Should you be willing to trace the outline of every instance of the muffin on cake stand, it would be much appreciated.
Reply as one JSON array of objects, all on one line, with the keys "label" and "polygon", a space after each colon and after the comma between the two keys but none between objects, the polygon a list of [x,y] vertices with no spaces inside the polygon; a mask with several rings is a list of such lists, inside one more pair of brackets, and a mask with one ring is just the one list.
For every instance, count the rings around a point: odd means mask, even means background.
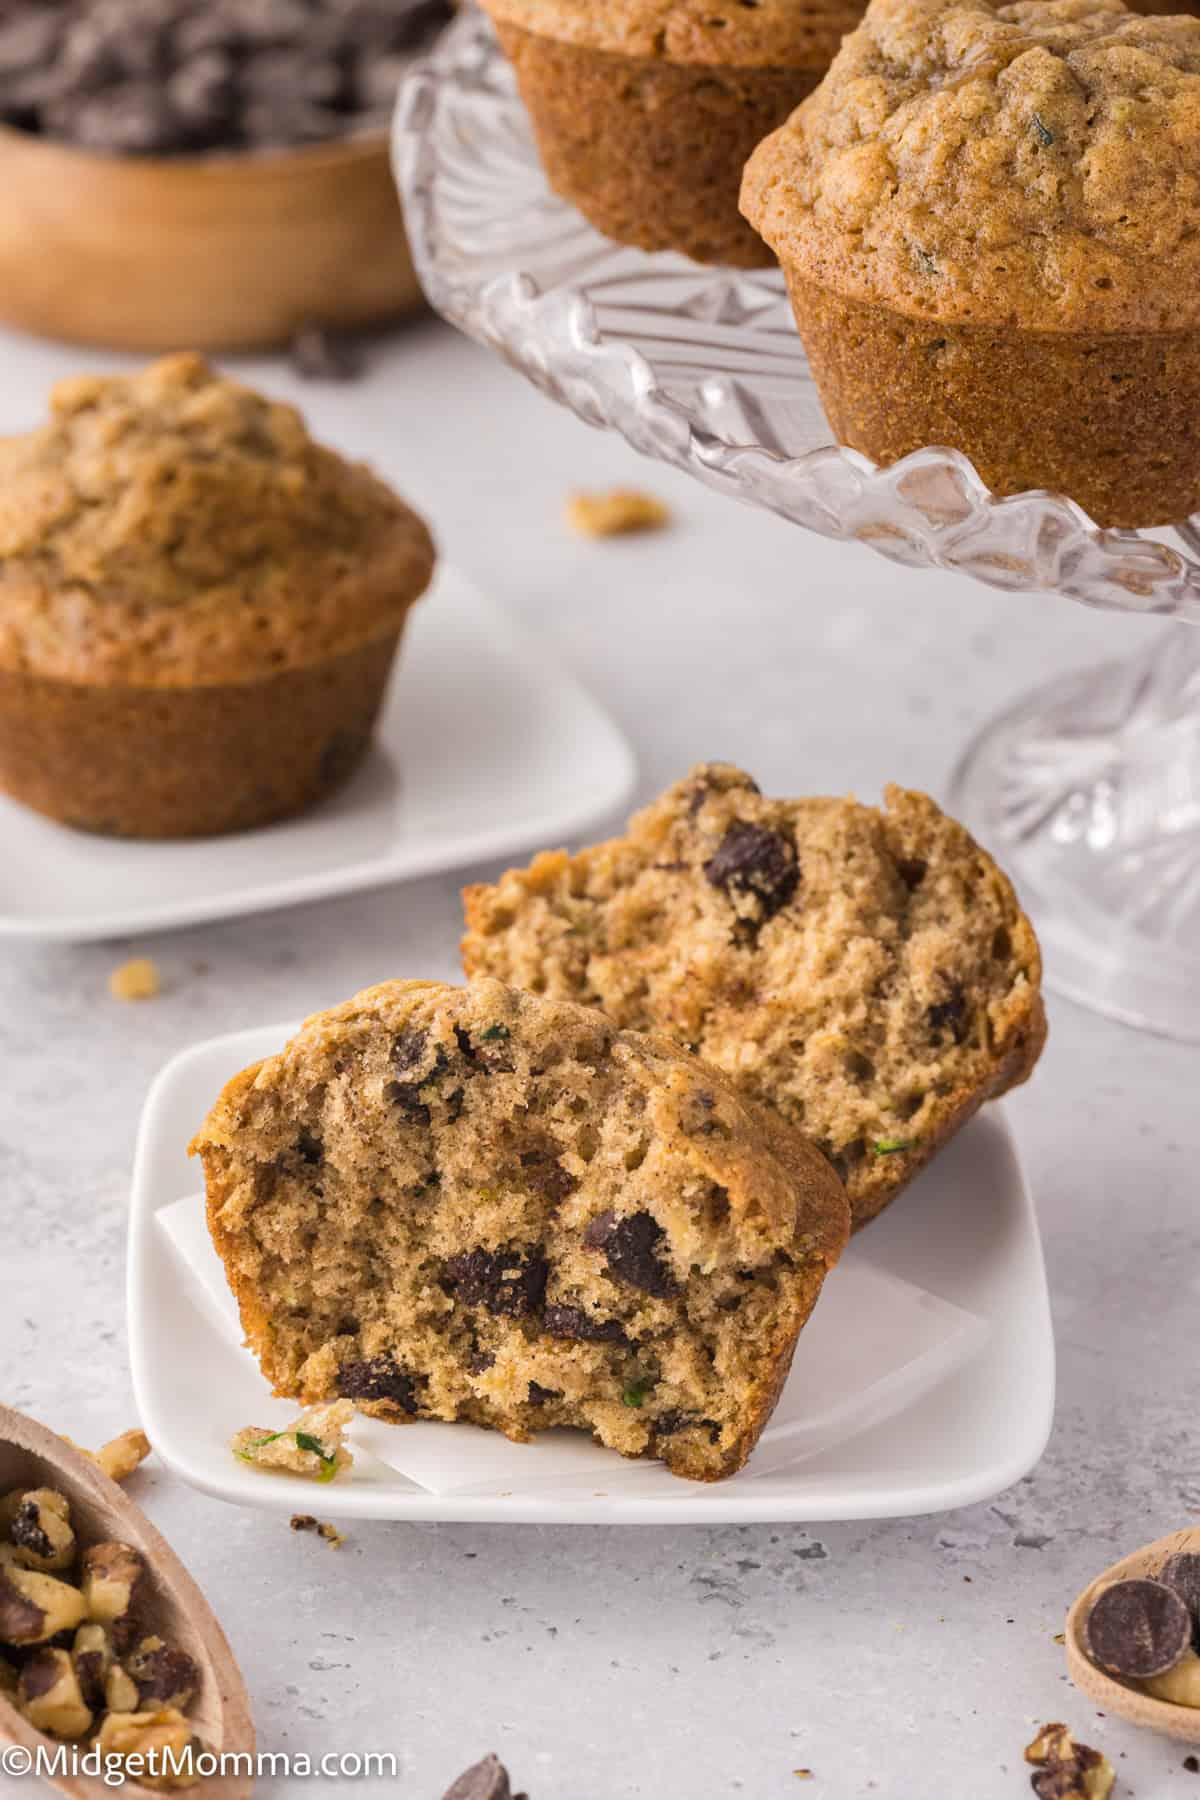
[{"label": "muffin on cake stand", "polygon": [[1099,528],[1072,500],[1040,490],[998,498],[961,453],[930,445],[885,468],[835,442],[813,384],[779,271],[700,267],[673,253],[648,254],[611,243],[548,188],[512,73],[485,19],[467,12],[404,85],[397,113],[393,154],[418,272],[432,305],[590,423],[619,431],[636,449],[825,536],[862,541],[902,564],[959,571],[996,588],[1057,593],[1092,606],[1185,621],[1158,636],[1147,653],[1052,683],[990,723],[961,758],[951,798],[958,813],[1011,873],[1043,940],[1049,983],[1087,1005],[1139,1026],[1200,1041],[1200,634],[1188,627],[1200,624],[1200,518],[1153,531]]}]

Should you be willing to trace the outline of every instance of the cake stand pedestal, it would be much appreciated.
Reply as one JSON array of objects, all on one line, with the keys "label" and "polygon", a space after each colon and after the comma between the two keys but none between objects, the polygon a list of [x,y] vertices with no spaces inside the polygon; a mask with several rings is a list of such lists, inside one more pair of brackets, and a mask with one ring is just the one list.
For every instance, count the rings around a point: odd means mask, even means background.
[{"label": "cake stand pedestal", "polygon": [[778,272],[702,268],[674,255],[647,255],[608,242],[547,188],[513,79],[485,18],[466,10],[400,91],[393,158],[418,275],[433,306],[591,424],[619,431],[636,449],[687,471],[707,485],[830,537],[856,539],[905,564],[955,570],[996,588],[1054,593],[1089,605],[1191,622],[1164,630],[1146,654],[1073,676],[1036,692],[987,726],[963,757],[954,781],[954,808],[1011,873],[1044,943],[1048,982],[1077,1000],[1136,1025],[1200,1042],[1200,633],[1200,540],[1189,521],[1156,533],[1099,529],[1070,499],[1039,491],[998,499],[960,453],[932,445],[885,469],[835,443],[818,401]]}]

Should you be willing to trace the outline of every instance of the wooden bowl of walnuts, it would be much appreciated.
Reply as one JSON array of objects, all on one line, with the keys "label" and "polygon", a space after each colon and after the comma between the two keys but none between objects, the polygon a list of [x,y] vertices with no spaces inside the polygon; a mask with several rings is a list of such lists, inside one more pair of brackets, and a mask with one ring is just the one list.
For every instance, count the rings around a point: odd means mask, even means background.
[{"label": "wooden bowl of walnuts", "polygon": [[[94,1800],[115,1790],[102,1771],[121,1768],[128,1777],[124,1791],[138,1797],[157,1784],[137,1777],[196,1773],[206,1800],[248,1800],[255,1738],[244,1682],[220,1626],[186,1569],[134,1503],[92,1458],[28,1417],[0,1405],[0,1742],[28,1753],[32,1770],[38,1750],[75,1749],[52,1784],[76,1800]],[[210,1770],[206,1759],[230,1759]]]},{"label": "wooden bowl of walnuts", "polygon": [[0,319],[37,334],[129,350],[249,348],[283,343],[307,323],[346,329],[396,316],[422,305],[390,169],[388,115],[403,70],[431,41],[451,12],[446,0],[20,0],[0,21]]}]

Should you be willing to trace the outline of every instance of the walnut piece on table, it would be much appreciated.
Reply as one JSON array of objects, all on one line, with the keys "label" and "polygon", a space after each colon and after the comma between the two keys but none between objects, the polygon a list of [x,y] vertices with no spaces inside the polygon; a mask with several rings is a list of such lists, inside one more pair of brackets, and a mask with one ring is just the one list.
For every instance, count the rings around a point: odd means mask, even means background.
[{"label": "walnut piece on table", "polygon": [[595,537],[633,533],[664,528],[670,523],[671,515],[666,505],[652,495],[634,490],[615,489],[605,494],[574,493],[567,499],[565,513],[568,524],[581,534]]}]

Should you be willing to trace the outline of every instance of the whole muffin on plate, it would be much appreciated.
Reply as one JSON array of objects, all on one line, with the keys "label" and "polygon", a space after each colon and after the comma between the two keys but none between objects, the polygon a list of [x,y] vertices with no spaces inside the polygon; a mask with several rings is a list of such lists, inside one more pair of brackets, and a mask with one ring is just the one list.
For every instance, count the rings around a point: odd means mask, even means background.
[{"label": "whole muffin on plate", "polygon": [[853,0],[619,0],[483,0],[515,69],[550,184],[608,237],[647,250],[678,249],[700,262],[769,267],[774,258],[738,213],[737,197],[743,166],[754,147],[814,87],[863,8]]},{"label": "whole muffin on plate", "polygon": [[147,838],[196,836],[248,828],[295,813],[331,790],[355,768],[367,747],[408,610],[431,580],[435,551],[423,521],[372,473],[312,441],[299,414],[214,373],[199,357],[179,353],[128,377],[78,377],[53,389],[50,422],[27,435],[0,440],[0,788],[58,821],[96,832]]},{"label": "whole muffin on plate", "polygon": [[1132,14],[1117,0],[874,0],[859,28],[846,40],[821,87],[754,153],[745,174],[742,209],[780,259],[822,403],[840,440],[887,464],[924,445],[950,445],[969,455],[988,487],[1003,495],[1041,487],[1071,496],[1102,525],[1137,526],[1182,519],[1200,507],[1200,232],[1200,19]]}]

